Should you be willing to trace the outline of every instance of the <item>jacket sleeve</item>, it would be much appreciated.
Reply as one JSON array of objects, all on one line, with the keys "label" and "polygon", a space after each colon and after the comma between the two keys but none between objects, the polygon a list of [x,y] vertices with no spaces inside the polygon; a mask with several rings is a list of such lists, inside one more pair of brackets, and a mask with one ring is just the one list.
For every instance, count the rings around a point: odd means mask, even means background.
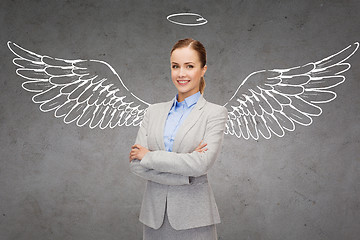
[{"label": "jacket sleeve", "polygon": [[135,159],[130,164],[130,168],[131,172],[140,177],[147,180],[166,185],[186,185],[190,184],[189,179],[189,177],[176,174],[168,173],[164,172],[160,172],[152,169],[148,169],[142,166],[141,165],[139,160]]},{"label": "jacket sleeve", "polygon": [[163,151],[156,151],[148,152],[139,163],[144,167],[158,171],[187,176],[197,177],[206,174],[213,164],[221,150],[224,134],[225,126],[228,116],[227,110],[224,106],[217,111],[208,118],[204,139],[204,143],[207,143],[208,150],[204,152],[198,152],[194,151],[190,153],[179,153]]},{"label": "jacket sleeve", "polygon": [[[135,159],[130,162],[130,171],[136,175],[146,180],[148,180],[162,184],[167,185],[185,185],[189,184],[189,176],[182,176],[182,175],[163,172],[152,169],[147,168],[141,165],[139,159]],[[147,129],[149,118],[150,110],[150,106],[145,114],[145,115],[138,132],[137,137],[134,144],[139,144],[144,147],[148,148],[147,139]]]}]

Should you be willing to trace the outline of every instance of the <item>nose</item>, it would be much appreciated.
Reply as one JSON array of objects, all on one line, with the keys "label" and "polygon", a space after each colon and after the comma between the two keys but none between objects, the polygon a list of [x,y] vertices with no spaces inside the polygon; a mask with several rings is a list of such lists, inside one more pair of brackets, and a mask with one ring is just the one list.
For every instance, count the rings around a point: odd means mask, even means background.
[{"label": "nose", "polygon": [[183,77],[187,74],[185,74],[185,69],[181,67],[179,73],[179,77]]}]

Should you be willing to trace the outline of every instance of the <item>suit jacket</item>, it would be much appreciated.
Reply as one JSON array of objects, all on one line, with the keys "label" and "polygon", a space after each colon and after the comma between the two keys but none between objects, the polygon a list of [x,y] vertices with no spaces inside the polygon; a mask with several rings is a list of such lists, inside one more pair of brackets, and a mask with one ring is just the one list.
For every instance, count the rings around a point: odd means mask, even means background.
[{"label": "suit jacket", "polygon": [[[227,119],[227,108],[205,101],[202,94],[195,106],[179,128],[173,143],[173,152],[166,152],[163,137],[166,118],[172,105],[173,101],[151,105],[148,109],[141,124],[135,143],[144,146],[150,150],[141,161],[136,159],[130,162],[130,170],[135,174],[147,180],[139,220],[146,225],[157,230],[162,225],[166,206],[170,225],[177,230],[188,229],[220,223],[220,218],[212,190],[207,179],[207,173],[213,164],[221,150],[225,126]],[[194,151],[202,140],[207,144],[207,151],[201,153]]]}]

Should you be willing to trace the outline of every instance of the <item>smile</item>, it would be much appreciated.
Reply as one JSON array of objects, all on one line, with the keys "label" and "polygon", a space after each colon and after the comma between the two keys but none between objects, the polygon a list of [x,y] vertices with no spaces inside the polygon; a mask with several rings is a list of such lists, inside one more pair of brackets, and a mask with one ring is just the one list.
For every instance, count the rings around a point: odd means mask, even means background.
[{"label": "smile", "polygon": [[181,85],[185,85],[191,81],[189,80],[177,80],[177,82]]}]

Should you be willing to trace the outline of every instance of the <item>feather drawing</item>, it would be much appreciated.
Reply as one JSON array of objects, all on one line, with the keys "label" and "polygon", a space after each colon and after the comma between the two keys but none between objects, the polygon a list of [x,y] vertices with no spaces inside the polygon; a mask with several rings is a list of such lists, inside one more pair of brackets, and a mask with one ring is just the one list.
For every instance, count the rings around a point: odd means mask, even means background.
[{"label": "feather drawing", "polygon": [[[260,138],[270,139],[272,136],[283,137],[287,131],[294,131],[296,124],[307,126],[311,124],[313,117],[318,116],[322,113],[321,104],[334,100],[337,96],[333,88],[346,80],[344,74],[352,66],[346,62],[359,48],[360,43],[356,42],[332,55],[321,60],[290,68],[255,71],[248,75],[241,83],[234,94],[224,106],[228,108],[228,120],[226,124],[225,134],[229,134],[240,138],[256,140]],[[69,60],[40,55],[23,48],[9,40],[8,47],[15,55],[13,62],[17,67],[16,74],[25,79],[21,86],[26,90],[33,93],[32,101],[40,105],[40,110],[44,112],[54,111],[54,116],[62,119],[66,124],[74,122],[79,126],[98,127],[102,129],[109,127],[113,128],[117,126],[138,126],[141,122],[145,113],[150,104],[137,97],[126,87],[118,74],[108,63],[98,60]]]},{"label": "feather drawing", "polygon": [[225,105],[228,110],[228,118],[225,133],[233,135],[247,139],[251,138],[256,140],[261,137],[268,139],[274,135],[279,137],[283,137],[286,131],[291,131],[295,130],[295,124],[307,126],[313,122],[312,118],[321,114],[322,110],[319,105],[320,104],[329,102],[335,99],[337,95],[332,88],[344,82],[346,77],[341,74],[350,69],[351,65],[345,62],[359,49],[359,42],[355,43],[330,56],[316,62],[311,62],[304,65],[291,68],[283,69],[263,70],[254,72],[248,75],[242,82],[235,93]]},{"label": "feather drawing", "polygon": [[26,80],[21,86],[26,90],[35,94],[32,98],[34,103],[40,104],[40,110],[44,112],[53,111],[56,118],[63,118],[65,123],[75,122],[79,126],[87,125],[91,128],[99,127],[102,129],[108,127],[112,128],[123,125],[128,126],[132,125],[136,126],[140,124],[147,109],[149,104],[134,95],[130,92],[114,69],[107,62],[96,60],[66,60],[37,54],[23,48],[9,41],[7,44],[9,48],[16,56],[12,61],[18,68],[15,73]]}]

